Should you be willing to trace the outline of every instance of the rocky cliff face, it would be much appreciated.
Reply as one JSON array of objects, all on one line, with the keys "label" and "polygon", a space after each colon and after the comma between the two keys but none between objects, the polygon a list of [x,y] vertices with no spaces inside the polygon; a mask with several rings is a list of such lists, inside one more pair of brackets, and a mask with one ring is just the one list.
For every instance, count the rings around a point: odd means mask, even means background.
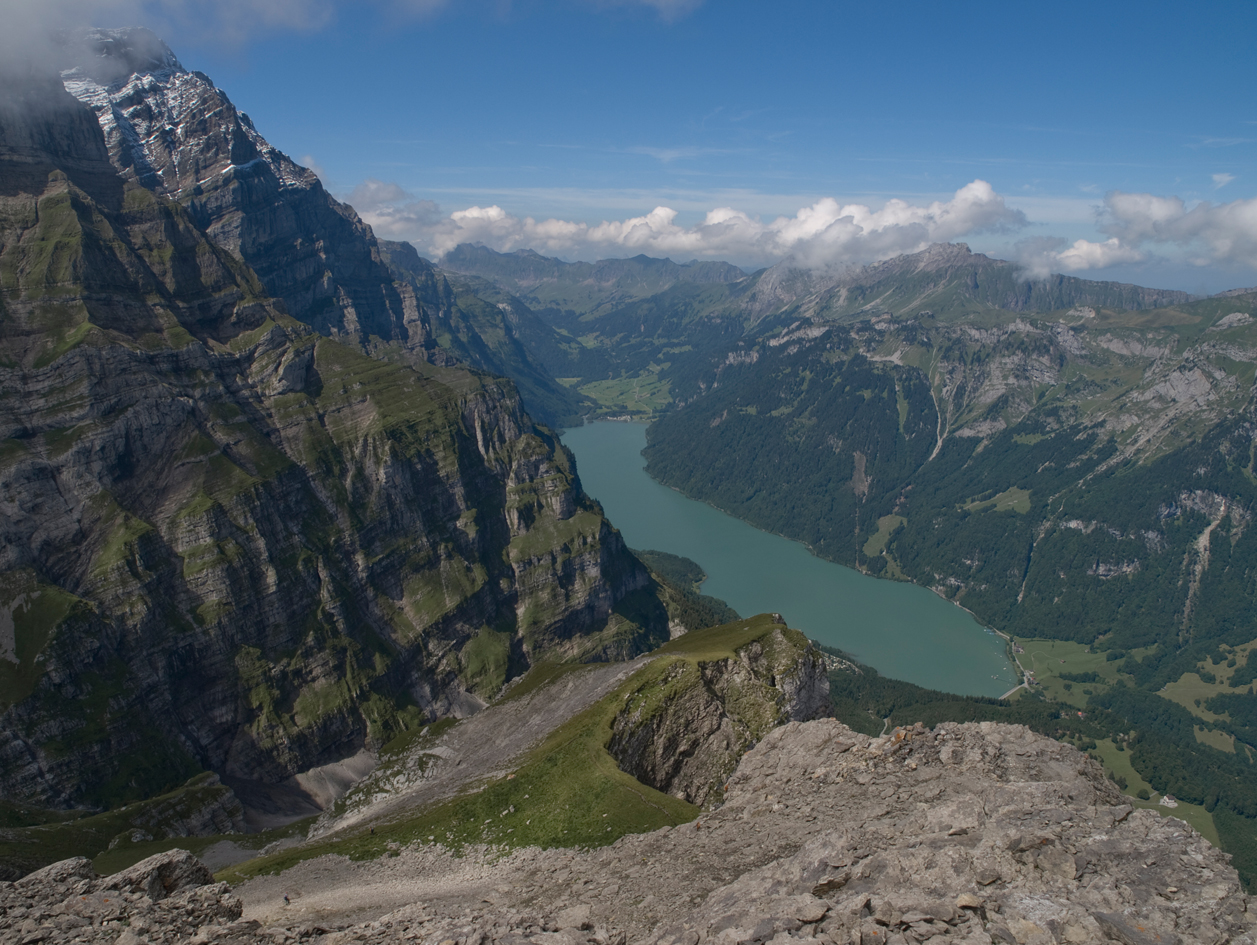
[{"label": "rocky cliff face", "polygon": [[[383,247],[351,207],[332,198],[313,172],[270,145],[207,75],[187,70],[160,39],[145,29],[93,30],[66,45],[65,88],[93,110],[106,139],[110,161],[122,178],[182,204],[198,228],[249,265],[272,297],[283,301],[289,314],[318,332],[368,349],[391,343],[413,360],[443,365],[458,363],[518,379],[531,412],[550,424],[579,414],[579,399],[530,361],[498,310],[490,305],[487,319],[469,315],[439,273],[408,246]],[[395,268],[389,261],[410,256]]]},{"label": "rocky cliff face", "polygon": [[[54,84],[6,91],[0,134],[0,708],[0,793],[45,803],[105,805],[150,794],[208,768],[229,778],[273,782],[358,752],[423,719],[470,711],[533,659],[629,656],[668,632],[614,615],[615,605],[650,579],[576,482],[569,455],[549,434],[532,426],[510,384],[460,369],[384,362],[314,333],[273,304],[254,273],[207,234],[200,204],[184,206],[142,186],[139,157],[118,174],[90,112]],[[178,149],[152,167],[172,187],[210,169],[188,170]],[[232,167],[260,146],[243,131],[232,138]],[[203,81],[172,70],[171,82]]]},{"label": "rocky cliff face", "polygon": [[108,146],[110,159],[122,178],[183,204],[196,224],[217,243],[250,264],[271,295],[284,300],[290,314],[324,334],[403,341],[422,347],[427,334],[419,318],[406,319],[405,303],[381,257],[373,235],[352,210],[329,196],[315,174],[268,144],[251,122],[206,75],[186,70],[167,46],[147,29],[95,30],[67,45],[64,87],[95,112]]},{"label": "rocky cliff face", "polygon": [[614,721],[608,750],[623,769],[645,784],[700,806],[719,799],[719,790],[747,749],[781,723],[814,719],[830,712],[829,688],[823,658],[799,631],[788,629],[778,616],[754,618],[750,623],[776,621],[767,632],[737,649],[734,658],[675,661],[662,679],[653,679],[629,695]]}]

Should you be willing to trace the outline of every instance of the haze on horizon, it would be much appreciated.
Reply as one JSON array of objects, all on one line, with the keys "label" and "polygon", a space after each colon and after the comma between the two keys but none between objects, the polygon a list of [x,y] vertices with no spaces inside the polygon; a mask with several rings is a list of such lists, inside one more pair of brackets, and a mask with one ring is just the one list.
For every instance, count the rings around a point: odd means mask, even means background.
[{"label": "haze on horizon", "polygon": [[1257,13],[1252,5],[1070,2],[1027,9],[986,2],[957,7],[913,2],[889,8],[803,0],[785,5],[737,0],[342,0],[2,0],[10,49],[52,28],[145,25],[166,39],[186,67],[208,73],[273,144],[315,169],[332,192],[351,203],[382,237],[408,240],[431,258],[464,241],[581,260],[636,255],[722,259],[753,268],[788,257],[819,267],[865,263],[944,241],[966,241],[977,251],[1020,261],[1034,274],[1052,271],[1205,293],[1257,284],[1257,103],[1252,59]]}]

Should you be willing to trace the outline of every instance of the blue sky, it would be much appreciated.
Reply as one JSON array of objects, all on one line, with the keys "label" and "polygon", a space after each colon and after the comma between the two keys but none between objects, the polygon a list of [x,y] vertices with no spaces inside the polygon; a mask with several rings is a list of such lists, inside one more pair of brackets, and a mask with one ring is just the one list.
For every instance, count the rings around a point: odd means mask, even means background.
[{"label": "blue sky", "polygon": [[[914,237],[963,239],[976,248],[1039,268],[1198,290],[1257,284],[1257,3],[852,4],[835,2],[515,0],[422,0],[340,3],[329,0],[231,0],[208,28],[192,5],[147,5],[138,13],[167,38],[186,66],[208,72],[273,144],[317,168],[329,190],[352,201],[383,235],[412,239],[428,256],[463,236],[508,249],[526,245],[566,258],[623,255],[721,256],[755,266],[789,251],[825,263],[859,262],[916,245]],[[796,214],[826,198],[833,200],[796,226]],[[715,208],[730,208],[741,217],[706,219]],[[991,191],[955,197],[976,180]],[[450,214],[474,207],[486,211],[451,222]],[[656,206],[676,211],[674,218],[647,217]]]}]

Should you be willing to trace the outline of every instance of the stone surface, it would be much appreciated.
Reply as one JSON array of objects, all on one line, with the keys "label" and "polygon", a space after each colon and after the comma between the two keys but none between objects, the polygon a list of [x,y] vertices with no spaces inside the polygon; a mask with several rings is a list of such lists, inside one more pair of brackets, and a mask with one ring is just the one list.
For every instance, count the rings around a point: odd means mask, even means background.
[{"label": "stone surface", "polygon": [[[258,944],[279,942],[368,943],[591,945],[757,945],[940,942],[1034,945],[1080,943],[1252,945],[1257,922],[1226,858],[1181,821],[1124,805],[1097,765],[1075,750],[1017,727],[986,723],[900,730],[874,740],[824,720],[778,728],[747,754],[731,780],[724,805],[693,824],[624,839],[602,850],[469,850],[460,858],[433,846],[407,848],[396,857],[365,864],[327,856],[276,876],[253,879],[232,893],[223,885],[198,887],[152,905],[145,895],[105,903],[100,883],[78,878],[83,864],[68,863],[16,884],[0,884],[0,931],[16,941],[115,942],[124,917],[150,943],[180,940]],[[1043,867],[1048,851],[1067,852],[1078,866],[1074,877]]]},{"label": "stone surface", "polygon": [[15,883],[0,883],[0,942],[27,945],[68,942],[112,943],[116,945],[155,945],[187,941],[200,933],[200,942],[255,942],[256,922],[240,921],[243,905],[226,884],[215,883],[207,868],[188,852],[180,850],[149,858],[128,870],[105,879],[96,876],[89,862],[80,858],[51,865]]},{"label": "stone surface", "polygon": [[[828,681],[823,659],[799,631],[789,630],[778,616],[778,628],[738,651],[735,658],[674,666],[671,678],[631,697],[615,721],[608,749],[623,770],[648,785],[701,806],[713,799],[747,749],[781,723],[813,719],[830,713]],[[660,701],[657,688],[665,689],[668,695]]]},{"label": "stone surface", "polygon": [[150,900],[157,902],[181,891],[214,883],[213,876],[206,866],[185,850],[173,850],[146,858],[133,866],[107,878],[103,889],[146,894]]}]

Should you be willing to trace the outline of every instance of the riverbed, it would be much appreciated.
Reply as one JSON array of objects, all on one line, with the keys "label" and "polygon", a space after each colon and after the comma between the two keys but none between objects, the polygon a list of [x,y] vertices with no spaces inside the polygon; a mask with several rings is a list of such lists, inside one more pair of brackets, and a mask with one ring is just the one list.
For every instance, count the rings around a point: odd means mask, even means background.
[{"label": "riverbed", "polygon": [[629,547],[669,552],[695,560],[708,575],[703,592],[722,599],[744,616],[774,611],[817,642],[842,649],[887,676],[949,692],[968,695],[999,696],[1020,682],[1007,658],[1004,640],[977,622],[967,611],[926,589],[909,583],[877,579],[814,556],[803,544],[773,535],[652,480],[644,470],[645,424],[601,421],[567,431],[561,438],[574,454],[584,490],[601,502],[608,518],[622,533]]}]

